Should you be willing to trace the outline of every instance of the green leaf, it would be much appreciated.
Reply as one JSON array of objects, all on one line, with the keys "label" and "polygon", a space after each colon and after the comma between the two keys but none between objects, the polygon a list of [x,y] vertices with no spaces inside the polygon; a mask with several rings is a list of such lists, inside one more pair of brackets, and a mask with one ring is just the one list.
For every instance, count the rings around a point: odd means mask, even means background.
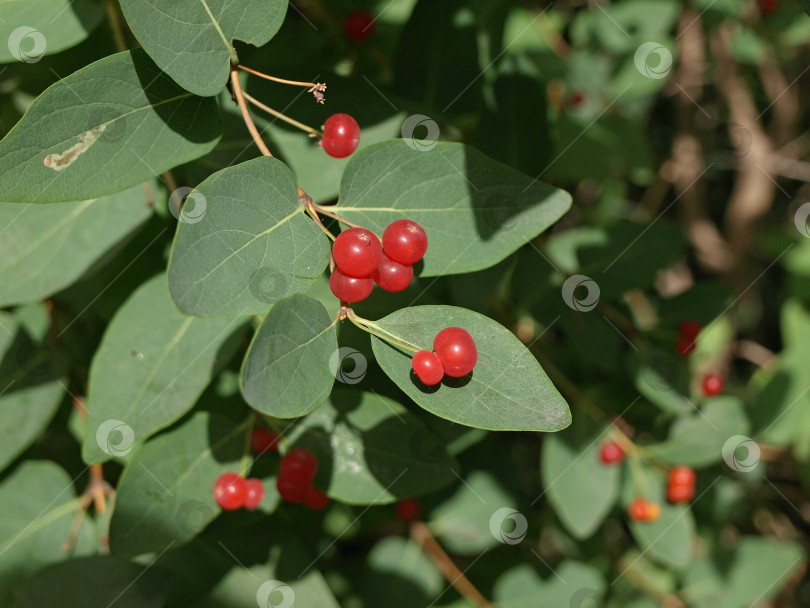
[{"label": "green leaf", "polygon": [[355,153],[344,172],[339,203],[333,210],[348,220],[362,225],[380,235],[391,222],[405,218],[418,222],[426,231],[429,242],[421,277],[472,272],[494,265],[554,224],[570,208],[571,198],[568,193],[539,182],[462,144],[441,142],[423,148],[419,140],[392,140],[369,146]]},{"label": "green leaf", "polygon": [[199,316],[236,316],[244,314],[263,314],[277,301],[290,294],[303,292],[314,283],[323,272],[329,260],[330,246],[328,238],[304,213],[304,207],[299,204],[295,179],[289,168],[275,158],[261,157],[217,172],[200,184],[189,196],[194,199],[194,217],[180,221],[169,264],[169,286],[174,301],[183,312]]},{"label": "green leaf", "polygon": [[543,441],[541,457],[541,471],[543,486],[554,511],[571,534],[578,539],[585,539],[591,536],[611,510],[619,495],[621,466],[604,467],[599,458],[601,442],[607,440],[605,434],[583,420],[562,432],[548,436]]},{"label": "green leaf", "polygon": [[687,397],[689,390],[688,386],[689,374],[683,359],[669,353],[649,347],[643,347],[637,352],[631,353],[627,359],[636,389],[648,400],[665,412],[681,415],[694,411],[695,407]]},{"label": "green leaf", "polygon": [[91,556],[72,560],[47,567],[25,582],[19,590],[19,599],[14,608],[60,608],[67,606],[74,608],[94,608],[113,605],[117,608],[158,608],[164,605],[169,581],[167,576],[160,569],[128,563],[110,556]]},{"label": "green leaf", "polygon": [[792,576],[806,558],[802,547],[794,542],[772,538],[747,536],[741,538],[734,552],[704,557],[692,564],[685,577],[685,596],[690,605],[696,608],[744,608],[765,603],[779,592],[781,588]]},{"label": "green leaf", "polygon": [[649,451],[659,458],[672,465],[682,464],[694,467],[706,467],[721,461],[723,457],[723,446],[728,439],[735,436],[746,436],[749,431],[749,424],[742,404],[738,397],[731,396],[721,396],[706,402],[701,410],[681,417],[672,425],[668,440],[662,443],[648,447]]},{"label": "green leaf", "polygon": [[3,200],[21,203],[46,203],[96,198],[123,190],[206,153],[216,145],[221,133],[221,120],[214,100],[196,97],[181,89],[156,67],[141,49],[116,54],[97,61],[52,85],[33,102],[24,116],[0,143],[0,181],[4,182]]},{"label": "green leaf", "polygon": [[192,538],[221,511],[213,496],[213,485],[218,476],[227,471],[237,471],[253,420],[236,425],[226,418],[199,412],[179,427],[146,443],[135,453],[122,474],[117,488],[116,507],[110,522],[109,539],[111,553],[125,559],[149,552],[159,552]]},{"label": "green leaf", "polygon": [[132,32],[155,63],[181,86],[197,95],[212,96],[223,90],[226,84],[231,63],[238,64],[238,59],[232,42],[237,39],[260,47],[272,39],[283,23],[288,3],[283,0],[176,0],[169,3],[155,3],[148,0],[121,0],[121,8]]},{"label": "green leaf", "polygon": [[554,568],[554,573],[543,580],[531,565],[525,564],[515,567],[503,574],[497,581],[494,588],[494,597],[499,607],[506,608],[535,608],[539,606],[546,606],[580,608],[598,601],[605,593],[606,585],[604,580],[597,570],[582,563],[571,560],[566,560]]},{"label": "green leaf", "polygon": [[0,23],[0,63],[9,63],[19,61],[27,63],[36,63],[43,55],[50,55],[71,47],[83,41],[104,17],[105,11],[103,3],[93,0],[2,0],[3,19]]},{"label": "green leaf", "polygon": [[407,540],[396,536],[388,536],[377,542],[369,552],[366,561],[367,569],[363,579],[364,584],[363,595],[366,606],[384,606],[388,608],[413,608],[413,606],[428,606],[432,600],[440,596],[443,586],[443,578],[433,561],[429,558],[418,543],[411,539]]},{"label": "green leaf", "polygon": [[317,409],[327,398],[335,381],[335,374],[330,367],[330,359],[338,352],[336,318],[331,318],[322,304],[309,296],[294,294],[276,303],[265,318],[254,336],[243,363],[241,378],[242,392],[247,402],[262,413],[280,418],[291,418],[305,415]]},{"label": "green leaf", "polygon": [[[429,526],[434,535],[441,537],[442,544],[449,552],[467,555],[476,555],[501,543],[511,545],[518,544],[527,533],[528,524],[524,515],[512,507],[516,504],[513,497],[505,491],[497,477],[488,471],[474,470],[464,476],[464,484],[459,484],[454,494],[432,510]],[[514,527],[509,531],[510,522],[514,522]]]},{"label": "green leaf", "polygon": [[622,493],[622,501],[625,509],[634,498],[641,496],[660,505],[661,513],[659,519],[651,522],[630,521],[629,526],[632,534],[642,551],[651,558],[667,567],[677,570],[684,570],[694,559],[693,551],[695,546],[695,521],[690,506],[683,504],[671,504],[666,500],[664,479],[659,473],[648,469],[639,469],[635,475],[627,475]]},{"label": "green leaf", "polygon": [[[0,470],[4,469],[40,436],[55,414],[65,393],[62,382],[62,361],[54,353],[48,340],[49,318],[44,305],[38,303],[19,309],[14,316],[0,311]],[[43,315],[45,324],[36,323]]]},{"label": "green leaf", "polygon": [[433,491],[446,485],[454,479],[450,468],[457,466],[454,459],[447,455],[443,442],[400,404],[378,394],[337,388],[322,407],[301,420],[289,436],[291,444],[312,450],[319,462],[316,484],[334,498],[348,504],[386,504],[401,498]]},{"label": "green leaf", "polygon": [[0,307],[46,298],[66,287],[78,279],[110,250],[141,226],[152,214],[143,185],[139,184],[123,192],[93,200],[45,205],[0,203],[0,224],[6,228],[0,241],[0,283],[5,286],[0,294]]},{"label": "green leaf", "polygon": [[482,315],[462,308],[446,306],[414,306],[395,312],[372,324],[382,331],[416,347],[431,349],[434,337],[445,327],[458,326],[468,331],[475,341],[478,351],[478,361],[471,375],[459,379],[447,378],[437,387],[424,387],[412,373],[411,352],[406,353],[376,336],[372,336],[372,347],[378,363],[385,373],[416,403],[433,414],[464,425],[491,430],[556,431],[567,427],[572,420],[568,406],[532,354],[511,332],[496,322]]},{"label": "green leaf", "polygon": [[[20,464],[0,485],[0,502],[3,506],[3,516],[0,520],[0,603],[8,607],[13,604],[11,592],[14,585],[47,564],[63,560],[69,557],[62,548],[70,534],[71,525],[80,506],[74,492],[71,477],[60,467],[53,462],[28,460]],[[86,518],[80,529],[73,555],[81,555],[93,550],[91,525]]]},{"label": "green leaf", "polygon": [[[141,442],[157,431],[166,427],[190,410],[213,377],[233,356],[245,327],[244,321],[239,319],[202,319],[185,316],[177,310],[168,293],[165,274],[160,274],[138,288],[117,312],[107,329],[91,365],[88,390],[88,410],[82,458],[88,463],[105,461],[128,453],[136,442]],[[122,435],[114,434],[116,428]]]}]

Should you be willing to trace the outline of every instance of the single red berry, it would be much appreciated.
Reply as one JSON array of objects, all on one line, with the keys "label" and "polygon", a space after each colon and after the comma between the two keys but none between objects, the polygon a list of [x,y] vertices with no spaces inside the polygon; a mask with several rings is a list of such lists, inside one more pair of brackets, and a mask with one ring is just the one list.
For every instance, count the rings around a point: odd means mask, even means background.
[{"label": "single red berry", "polygon": [[689,319],[680,323],[678,327],[680,337],[695,339],[703,328],[700,322],[693,319]]},{"label": "single red berry", "polygon": [[778,0],[758,0],[759,8],[762,14],[767,16],[777,11],[779,6]]},{"label": "single red berry", "polygon": [[254,509],[258,507],[263,498],[265,490],[262,482],[258,479],[254,478],[246,479],[246,484],[247,488],[245,501],[244,502],[244,507],[248,509]]},{"label": "single red berry", "polygon": [[277,431],[267,429],[259,427],[261,428],[256,428],[251,432],[250,441],[251,450],[256,454],[261,454],[272,451],[277,451],[277,444],[279,435]]},{"label": "single red berry", "polygon": [[345,275],[356,278],[370,278],[383,260],[383,250],[380,241],[374,233],[363,228],[354,227],[343,231],[338,235],[333,245],[332,254],[335,263]]},{"label": "single red berry", "polygon": [[675,504],[689,502],[694,498],[695,493],[695,489],[693,485],[688,485],[668,484],[666,493],[668,501]]},{"label": "single red berry", "polygon": [[330,276],[329,282],[331,291],[338,299],[348,302],[358,302],[367,298],[371,293],[373,289],[374,283],[371,278],[355,278],[345,275],[339,267],[335,267]]},{"label": "single red berry", "polygon": [[279,475],[276,481],[276,487],[282,499],[288,502],[295,503],[303,502],[307,494],[310,483],[301,483],[297,481],[283,477]]},{"label": "single red berry", "polygon": [[343,113],[339,113],[331,116],[325,121],[323,128],[323,136],[321,143],[327,154],[335,158],[343,158],[352,154],[358,146],[360,137],[360,129],[356,120],[350,115]]},{"label": "single red berry", "polygon": [[426,385],[432,386],[439,383],[444,376],[445,372],[441,362],[438,356],[433,352],[425,349],[419,351],[412,356],[412,368],[419,379]]},{"label": "single red berry", "polygon": [[682,357],[686,357],[690,355],[695,349],[696,343],[694,338],[681,336],[677,339],[676,343],[675,348],[676,353]]},{"label": "single red berry", "polygon": [[279,478],[295,482],[301,485],[310,485],[317,471],[318,463],[313,453],[304,448],[294,448],[284,455],[281,461],[279,471]]},{"label": "single red berry", "polygon": [[378,267],[372,275],[373,281],[383,289],[390,292],[400,292],[406,289],[410,285],[413,278],[413,267],[410,265],[401,264],[390,259],[387,255],[383,254],[383,258]]},{"label": "single red berry", "polygon": [[576,92],[571,95],[569,99],[569,103],[571,107],[576,107],[582,104],[584,100],[584,96],[581,92]]},{"label": "single red berry", "polygon": [[323,510],[330,502],[328,495],[313,486],[310,486],[304,499],[304,503],[309,509],[316,510]]},{"label": "single red berry", "polygon": [[696,473],[692,468],[684,465],[678,465],[671,469],[668,476],[668,485],[674,485],[692,487],[696,484]]},{"label": "single red berry", "polygon": [[368,12],[364,10],[357,10],[349,15],[345,20],[343,25],[345,34],[354,42],[365,42],[374,32],[375,28],[373,16]]},{"label": "single red berry", "polygon": [[422,259],[428,247],[428,240],[424,229],[416,222],[403,218],[392,223],[385,229],[382,239],[382,244],[386,255],[391,259],[402,264],[411,265]]},{"label": "single red berry", "polygon": [[433,348],[441,363],[445,374],[452,377],[461,377],[471,372],[476,364],[478,356],[476,345],[471,335],[465,330],[459,327],[449,327],[440,331],[434,339]]},{"label": "single red berry", "polygon": [[616,442],[610,441],[601,445],[599,456],[602,463],[608,465],[616,464],[620,463],[624,460],[625,454],[621,447]]},{"label": "single red berry", "polygon": [[399,501],[396,506],[396,515],[399,520],[405,523],[410,523],[417,520],[421,510],[421,506],[418,500],[414,498],[407,498]]},{"label": "single red berry", "polygon": [[660,517],[660,506],[643,498],[635,498],[630,504],[628,508],[628,515],[632,520],[642,522],[654,521]]},{"label": "single red berry", "polygon": [[702,385],[703,393],[707,396],[714,396],[719,394],[723,391],[725,384],[725,380],[723,376],[719,374],[708,374],[704,379]]},{"label": "single red berry", "polygon": [[235,510],[241,508],[245,503],[247,492],[247,487],[246,480],[239,474],[232,472],[227,472],[219,476],[215,482],[213,490],[215,499],[218,504],[222,509],[229,510]]}]

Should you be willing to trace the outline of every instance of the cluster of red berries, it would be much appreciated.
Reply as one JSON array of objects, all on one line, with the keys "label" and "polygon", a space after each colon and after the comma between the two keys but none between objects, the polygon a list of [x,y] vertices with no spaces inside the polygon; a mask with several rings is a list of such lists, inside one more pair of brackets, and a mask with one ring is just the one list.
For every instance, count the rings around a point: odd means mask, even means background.
[{"label": "cluster of red berries", "polygon": [[314,486],[314,479],[319,465],[313,453],[304,448],[294,448],[285,454],[281,461],[276,486],[279,494],[285,501],[293,503],[302,503],[309,508],[315,510],[323,509],[329,504],[330,500],[328,496]]},{"label": "cluster of red berries", "polygon": [[439,383],[445,375],[452,377],[462,377],[470,373],[477,363],[478,355],[475,343],[469,332],[459,327],[447,327],[439,332],[433,340],[433,351],[423,349],[414,354],[412,360],[412,369],[420,380],[427,385],[434,385]]},{"label": "cluster of red berries", "polygon": [[679,333],[675,347],[677,354],[683,357],[689,356],[695,349],[697,337],[703,327],[697,320],[684,320],[678,327]]},{"label": "cluster of red berries", "polygon": [[682,503],[691,501],[694,497],[695,491],[696,474],[694,470],[687,466],[680,465],[672,468],[668,474],[667,499],[672,503]]},{"label": "cluster of red berries", "polygon": [[213,490],[215,499],[219,506],[225,510],[234,510],[242,508],[255,509],[259,506],[264,495],[264,487],[261,481],[255,478],[247,479],[235,472],[226,472],[219,476],[215,482]]},{"label": "cluster of red berries", "polygon": [[323,126],[323,136],[320,143],[328,155],[335,158],[343,158],[352,154],[356,149],[359,143],[360,137],[360,128],[356,120],[350,115],[343,113],[339,113],[331,116],[326,120]]},{"label": "cluster of red berries", "polygon": [[421,260],[425,253],[428,245],[426,233],[419,224],[411,220],[403,219],[391,223],[384,231],[381,244],[379,238],[372,232],[363,228],[355,227],[342,231],[335,240],[332,251],[332,256],[335,266],[330,277],[330,288],[334,295],[343,301],[350,302],[364,301],[371,293],[374,283],[389,292],[401,292],[409,286],[413,277],[413,264]]},{"label": "cluster of red berries", "polygon": [[628,507],[628,515],[633,521],[646,522],[656,521],[660,516],[661,510],[659,505],[644,498],[634,498]]}]

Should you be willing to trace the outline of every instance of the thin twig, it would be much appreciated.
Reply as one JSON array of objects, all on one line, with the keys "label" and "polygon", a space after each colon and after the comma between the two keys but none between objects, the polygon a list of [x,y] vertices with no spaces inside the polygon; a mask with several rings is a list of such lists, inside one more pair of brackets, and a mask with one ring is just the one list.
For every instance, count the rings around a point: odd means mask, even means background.
[{"label": "thin twig", "polygon": [[262,139],[251,116],[245,100],[244,94],[239,79],[238,68],[232,67],[230,72],[233,91],[245,123],[254,141],[264,156],[273,156]]},{"label": "thin twig", "polygon": [[322,83],[315,83],[309,82],[288,80],[268,75],[252,69],[240,64],[238,68],[265,79],[284,84],[307,87],[322,87],[321,91],[326,89],[326,85]]},{"label": "thin twig", "polygon": [[322,206],[318,205],[314,205],[314,208],[321,214],[336,220],[352,227],[363,227],[359,225],[349,221],[338,215],[332,212],[328,211]]},{"label": "thin twig", "polygon": [[246,100],[268,113],[295,127],[313,135],[319,136],[323,136],[322,132],[287,116],[280,112],[269,107],[246,93],[243,94]]},{"label": "thin twig", "polygon": [[107,5],[107,17],[112,31],[116,49],[120,52],[126,51],[127,47],[119,19],[117,8],[114,0],[108,0]]}]

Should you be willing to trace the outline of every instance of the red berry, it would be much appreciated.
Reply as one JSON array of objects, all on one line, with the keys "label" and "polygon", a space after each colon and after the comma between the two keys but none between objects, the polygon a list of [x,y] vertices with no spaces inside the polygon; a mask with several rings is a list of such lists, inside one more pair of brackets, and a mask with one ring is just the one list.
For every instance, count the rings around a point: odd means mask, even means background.
[{"label": "red berry", "polygon": [[331,115],[325,122],[323,128],[323,136],[321,143],[327,154],[335,158],[343,158],[352,154],[358,146],[360,137],[360,129],[358,124],[352,116],[344,113]]},{"label": "red berry", "polygon": [[391,259],[402,264],[411,265],[422,259],[428,247],[428,241],[424,229],[416,222],[406,219],[402,219],[391,223],[385,230],[383,234],[382,243],[385,254]]},{"label": "red berry", "polygon": [[383,251],[380,241],[374,233],[363,228],[354,227],[343,231],[338,235],[333,245],[332,254],[335,263],[345,275],[356,278],[369,278],[377,269],[383,259]]},{"label": "red berry", "polygon": [[691,501],[694,497],[695,493],[695,489],[693,485],[684,485],[670,484],[667,488],[667,498],[670,503],[682,503]]},{"label": "red berry", "polygon": [[325,493],[310,485],[304,500],[304,504],[310,509],[315,510],[321,510],[328,506],[330,499]]},{"label": "red berry", "polygon": [[777,11],[779,6],[778,0],[759,0],[758,4],[760,10],[763,15],[768,15],[773,13]]},{"label": "red berry", "polygon": [[246,497],[244,503],[244,507],[248,509],[254,509],[258,507],[262,500],[264,495],[264,486],[260,480],[255,478],[246,479],[247,492],[246,490]]},{"label": "red berry", "polygon": [[630,504],[628,508],[628,515],[632,520],[641,522],[654,521],[660,517],[660,506],[643,498],[635,498]]},{"label": "red berry", "polygon": [[602,463],[608,465],[616,464],[620,463],[624,460],[625,454],[621,447],[616,442],[610,441],[602,444],[599,456]]},{"label": "red berry", "polygon": [[707,396],[715,396],[722,392],[725,385],[725,381],[724,377],[718,374],[708,374],[704,379],[702,385],[703,392]]},{"label": "red berry", "polygon": [[421,506],[418,500],[414,498],[408,498],[399,501],[396,506],[396,515],[399,520],[405,523],[410,523],[417,520],[421,510]]},{"label": "red berry", "polygon": [[284,455],[281,461],[279,471],[279,478],[295,482],[301,485],[310,485],[315,476],[318,465],[315,456],[308,450],[304,448],[294,448]]},{"label": "red berry", "polygon": [[441,363],[445,374],[452,377],[461,377],[471,372],[476,364],[478,356],[476,345],[471,335],[465,330],[459,327],[449,327],[440,331],[434,339],[433,348]]},{"label": "red berry", "polygon": [[572,107],[576,107],[582,104],[584,100],[584,95],[578,92],[572,94],[569,99],[569,103]]},{"label": "red berry", "polygon": [[353,42],[364,42],[373,34],[375,29],[373,16],[368,12],[364,10],[357,10],[349,15],[344,22],[343,27],[346,34]]},{"label": "red berry", "polygon": [[390,292],[401,292],[409,286],[413,278],[413,267],[410,265],[401,264],[390,259],[387,255],[383,254],[383,258],[378,267],[372,275],[373,281],[383,289]]},{"label": "red berry", "polygon": [[256,454],[262,454],[271,451],[277,451],[277,444],[279,435],[277,431],[274,431],[263,428],[254,428],[250,437],[250,442],[251,450]]},{"label": "red berry", "polygon": [[241,508],[245,503],[247,492],[247,487],[246,480],[239,474],[232,472],[227,472],[219,476],[215,482],[213,490],[216,501],[221,508],[227,510],[235,510]]},{"label": "red berry", "polygon": [[285,478],[280,475],[279,476],[276,481],[276,487],[282,499],[288,502],[295,503],[303,502],[308,491],[309,485],[306,483],[302,484],[297,481]]},{"label": "red berry", "polygon": [[690,355],[695,349],[696,343],[694,338],[681,336],[677,339],[675,347],[676,353],[682,357],[686,357]]},{"label": "red berry", "polygon": [[374,283],[371,278],[355,278],[345,275],[340,268],[335,267],[330,276],[330,289],[335,296],[342,301],[351,302],[358,302],[367,298],[371,293],[373,289]]},{"label": "red berry", "polygon": [[445,374],[444,369],[439,358],[435,353],[428,350],[421,350],[414,354],[412,360],[412,368],[419,379],[425,384],[430,386],[440,383]]},{"label": "red berry", "polygon": [[691,467],[680,465],[672,468],[669,473],[668,478],[668,485],[673,485],[693,487],[696,481],[696,473]]},{"label": "red berry", "polygon": [[680,337],[695,339],[702,329],[701,323],[691,318],[680,323],[678,327]]}]

